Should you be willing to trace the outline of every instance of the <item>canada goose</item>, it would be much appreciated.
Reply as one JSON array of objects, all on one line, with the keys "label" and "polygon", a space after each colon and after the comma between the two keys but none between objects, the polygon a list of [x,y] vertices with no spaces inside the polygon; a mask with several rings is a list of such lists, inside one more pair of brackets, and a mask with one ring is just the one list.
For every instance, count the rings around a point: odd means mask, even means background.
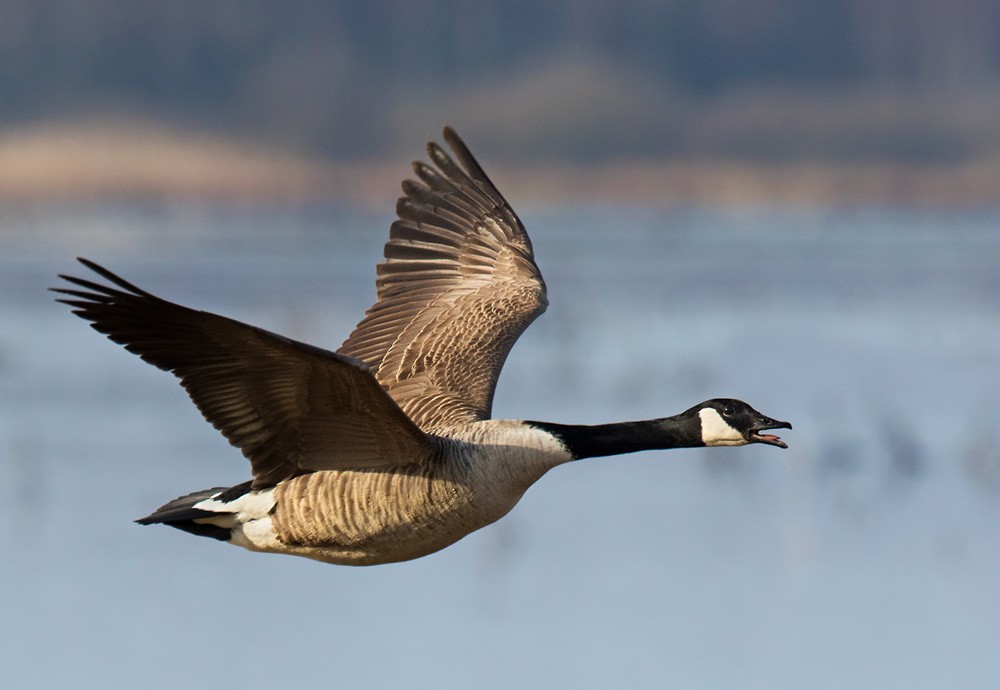
[{"label": "canada goose", "polygon": [[454,131],[447,127],[443,133],[452,155],[431,141],[426,148],[432,165],[415,161],[413,168],[420,182],[406,180],[377,277],[377,300],[337,353],[325,350],[223,317],[171,303],[144,291],[89,260],[78,260],[110,284],[60,275],[78,289],[52,288],[92,327],[159,368],[174,373],[206,419],[250,460],[254,479],[235,487],[203,490],[173,500],[137,522],[163,524],[258,551],[292,554],[338,564],[368,565],[412,559],[435,552],[505,515],[547,470],[572,460],[653,449],[762,443],[787,448],[778,437],[760,432],[792,425],[766,417],[738,399],[711,399],[671,417],[593,426],[490,419],[497,376],[515,340],[547,306],[546,291],[523,224]]}]

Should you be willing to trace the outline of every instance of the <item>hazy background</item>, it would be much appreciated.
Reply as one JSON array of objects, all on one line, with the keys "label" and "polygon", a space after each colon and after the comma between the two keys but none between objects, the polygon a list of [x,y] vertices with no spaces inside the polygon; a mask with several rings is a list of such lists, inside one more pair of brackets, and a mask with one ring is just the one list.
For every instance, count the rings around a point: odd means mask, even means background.
[{"label": "hazy background", "polygon": [[[618,2],[0,2],[0,477],[0,685],[14,687],[363,687],[994,688],[1000,683],[1000,455],[995,444],[1000,354],[1000,4],[989,0],[810,0]],[[446,124],[455,125],[526,222],[550,290],[551,307],[516,346],[500,380],[496,416],[587,423],[673,414],[709,396],[734,395],[794,425],[787,451],[763,447],[674,451],[595,460],[560,468],[541,480],[508,517],[439,554],[410,563],[357,570],[247,552],[164,528],[141,528],[129,522],[179,494],[247,479],[247,464],[198,414],[174,380],[90,331],[44,291],[83,254],[160,295],[335,349],[374,299],[374,271],[408,164]]]},{"label": "hazy background", "polygon": [[[1000,4],[992,0],[763,0],[749,4],[732,0],[521,1],[245,2],[240,1],[135,3],[129,0],[3,0],[0,7],[0,194],[7,197],[130,195],[329,197],[333,195],[382,198],[398,166],[446,122],[460,128],[497,165],[515,165],[520,185],[542,196],[639,196],[646,201],[685,198],[746,202],[764,197],[781,201],[993,201],[1000,184]],[[392,174],[342,175],[345,165],[392,161]],[[565,167],[582,165],[600,170],[576,177]]]}]

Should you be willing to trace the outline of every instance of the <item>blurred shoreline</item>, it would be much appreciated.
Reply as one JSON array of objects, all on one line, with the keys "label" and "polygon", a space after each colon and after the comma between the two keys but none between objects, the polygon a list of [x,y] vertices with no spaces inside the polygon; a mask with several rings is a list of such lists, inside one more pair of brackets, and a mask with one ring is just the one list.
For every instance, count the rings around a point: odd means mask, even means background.
[{"label": "blurred shoreline", "polygon": [[[412,176],[410,161],[401,157],[351,160],[315,157],[220,135],[186,132],[169,127],[113,121],[97,124],[43,123],[0,131],[0,202],[8,204],[39,204],[72,201],[140,200],[181,200],[250,203],[303,203],[336,200],[381,209],[399,193],[399,181]],[[781,204],[800,205],[853,205],[894,204],[937,206],[995,205],[1000,202],[1000,162],[990,159],[910,163],[891,160],[835,161],[812,159],[759,160],[703,156],[590,162],[528,161],[516,164],[476,148],[472,146],[494,180],[515,203],[561,203],[590,202],[656,204],[689,203],[723,205]],[[422,144],[415,142],[413,159],[422,155]]]}]

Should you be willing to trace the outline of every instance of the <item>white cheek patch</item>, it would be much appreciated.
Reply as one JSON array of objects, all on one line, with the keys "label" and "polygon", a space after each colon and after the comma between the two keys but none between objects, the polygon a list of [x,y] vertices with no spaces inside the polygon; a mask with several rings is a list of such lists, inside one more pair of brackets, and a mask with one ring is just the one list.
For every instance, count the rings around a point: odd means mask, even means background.
[{"label": "white cheek patch", "polygon": [[729,425],[714,408],[704,408],[699,411],[701,423],[701,434],[703,443],[707,446],[731,446],[748,444],[741,432]]}]

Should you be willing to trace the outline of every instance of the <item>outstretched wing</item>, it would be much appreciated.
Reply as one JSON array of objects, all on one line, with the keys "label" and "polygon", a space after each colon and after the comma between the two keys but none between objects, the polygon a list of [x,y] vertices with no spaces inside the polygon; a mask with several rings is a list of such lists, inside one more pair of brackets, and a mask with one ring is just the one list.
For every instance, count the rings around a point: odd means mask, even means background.
[{"label": "outstretched wing", "polygon": [[362,360],[405,413],[422,429],[489,418],[498,374],[514,342],[547,305],[544,283],[534,260],[531,244],[521,221],[453,130],[446,128],[443,135],[455,158],[431,141],[426,148],[432,165],[415,161],[414,170],[420,181],[405,181],[383,260],[377,267],[377,300],[338,352]]},{"label": "outstretched wing", "polygon": [[379,385],[365,365],[348,357],[304,344],[234,320],[168,302],[138,288],[88,260],[79,261],[117,287],[65,275],[59,276],[81,289],[52,288],[68,298],[58,300],[74,307],[74,313],[91,322],[92,327],[157,367],[174,373],[206,419],[251,461],[255,487],[268,486],[306,471],[354,468],[373,468],[427,462],[434,457],[435,445],[407,417]]}]

